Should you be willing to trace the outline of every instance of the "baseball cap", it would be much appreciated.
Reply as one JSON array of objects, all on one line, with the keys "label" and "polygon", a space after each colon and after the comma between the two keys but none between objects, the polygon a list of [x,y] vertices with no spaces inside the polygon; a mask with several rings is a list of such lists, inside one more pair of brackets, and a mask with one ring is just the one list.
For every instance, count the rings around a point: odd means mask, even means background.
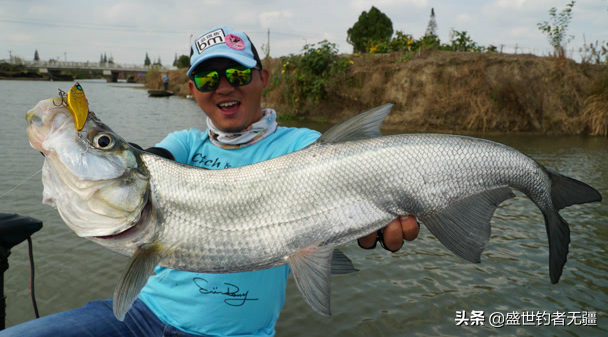
[{"label": "baseball cap", "polygon": [[214,28],[199,36],[191,46],[190,65],[187,75],[191,76],[192,72],[202,63],[209,59],[221,57],[231,59],[249,68],[257,66],[261,69],[262,65],[256,49],[253,44],[245,33],[231,29],[225,26],[222,26]]}]

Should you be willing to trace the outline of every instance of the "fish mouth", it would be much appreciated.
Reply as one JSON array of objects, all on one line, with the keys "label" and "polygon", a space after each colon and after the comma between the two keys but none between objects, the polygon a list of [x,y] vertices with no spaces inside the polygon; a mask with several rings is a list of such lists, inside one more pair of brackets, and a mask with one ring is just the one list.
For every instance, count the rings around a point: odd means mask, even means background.
[{"label": "fish mouth", "polygon": [[45,148],[44,143],[48,138],[58,133],[65,132],[72,132],[70,126],[72,119],[69,112],[65,106],[55,104],[55,98],[45,100],[42,107],[40,103],[26,114],[26,120],[28,124],[26,131],[30,144],[33,148],[45,154],[49,154],[49,150]]},{"label": "fish mouth", "polygon": [[116,239],[120,239],[124,238],[137,231],[137,227],[138,226],[134,225],[119,233],[105,236],[94,236],[93,238],[97,239],[108,240]]}]

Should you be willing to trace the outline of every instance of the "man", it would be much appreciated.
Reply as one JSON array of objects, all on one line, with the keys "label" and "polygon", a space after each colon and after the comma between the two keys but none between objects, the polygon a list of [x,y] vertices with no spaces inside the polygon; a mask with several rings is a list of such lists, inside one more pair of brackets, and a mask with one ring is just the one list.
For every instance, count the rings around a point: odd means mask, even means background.
[{"label": "man", "polygon": [[[113,316],[111,300],[92,302],[81,308],[49,316],[8,329],[2,336],[79,336],[83,335],[102,336],[145,336],[178,334],[182,336],[272,336],[285,298],[285,288],[290,267],[284,266],[251,272],[228,274],[206,274],[185,272],[157,266],[154,275],[150,277],[139,298],[128,312],[124,322],[117,321]],[[189,88],[192,95],[207,116],[208,131],[192,129],[172,133],[149,151],[180,162],[210,169],[221,169],[246,165],[276,157],[302,148],[312,143],[320,136],[318,132],[306,129],[277,127],[275,110],[261,108],[261,96],[269,81],[269,71],[263,68],[256,50],[246,34],[219,26],[200,36],[192,45]],[[364,248],[373,248],[378,240],[387,249],[393,251],[400,249],[404,239],[411,240],[416,238],[419,228],[413,217],[400,217],[389,224],[384,230],[359,239],[359,245]]]},{"label": "man", "polygon": [[163,86],[164,84],[164,90],[166,91],[168,90],[169,80],[169,75],[170,74],[166,73],[162,76]]}]

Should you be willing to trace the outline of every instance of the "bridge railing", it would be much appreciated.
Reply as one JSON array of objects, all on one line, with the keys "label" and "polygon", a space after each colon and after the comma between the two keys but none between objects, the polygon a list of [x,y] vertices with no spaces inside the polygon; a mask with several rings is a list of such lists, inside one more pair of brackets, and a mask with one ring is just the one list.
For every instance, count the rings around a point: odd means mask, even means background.
[{"label": "bridge railing", "polygon": [[16,65],[21,65],[26,68],[40,68],[63,69],[68,69],[72,70],[76,69],[91,70],[129,71],[139,71],[146,72],[152,70],[164,71],[177,69],[174,67],[170,67],[162,66],[164,67],[152,66],[144,66],[140,64],[122,64],[110,63],[88,62],[54,61],[56,60],[46,61],[37,61],[15,60],[3,60],[0,62],[5,62]]}]

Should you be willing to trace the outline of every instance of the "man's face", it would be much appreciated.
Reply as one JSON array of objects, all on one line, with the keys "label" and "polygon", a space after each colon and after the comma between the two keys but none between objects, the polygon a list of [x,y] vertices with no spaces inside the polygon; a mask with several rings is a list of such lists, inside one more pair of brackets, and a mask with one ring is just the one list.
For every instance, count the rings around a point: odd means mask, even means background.
[{"label": "man's face", "polygon": [[207,70],[216,70],[221,74],[219,85],[215,90],[208,92],[202,92],[198,90],[192,80],[189,81],[189,88],[194,98],[198,103],[200,107],[211,120],[216,127],[225,132],[239,132],[262,118],[261,103],[261,99],[262,91],[266,88],[269,78],[269,74],[267,70],[263,69],[259,71],[252,69],[252,81],[247,85],[235,87],[227,81],[224,69],[241,65],[237,62],[224,58],[215,58],[207,61],[197,67],[196,71]]}]

